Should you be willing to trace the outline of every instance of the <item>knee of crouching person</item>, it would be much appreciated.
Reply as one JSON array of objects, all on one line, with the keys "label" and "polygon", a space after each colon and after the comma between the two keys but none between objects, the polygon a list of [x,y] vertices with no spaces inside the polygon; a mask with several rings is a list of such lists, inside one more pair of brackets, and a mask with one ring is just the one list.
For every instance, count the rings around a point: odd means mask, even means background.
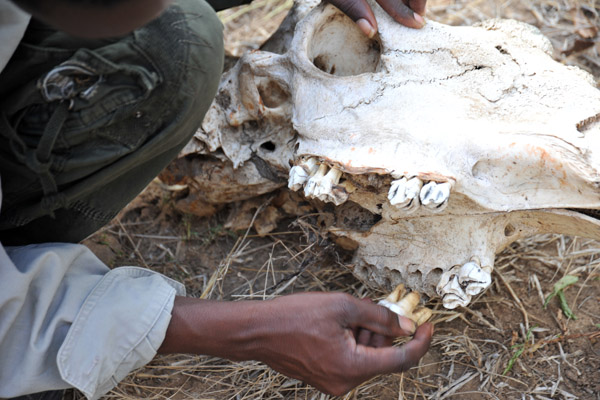
[{"label": "knee of crouching person", "polygon": [[154,94],[160,96],[161,114],[166,108],[175,112],[166,118],[177,121],[178,125],[185,121],[185,125],[195,125],[194,130],[199,126],[216,93],[222,72],[224,55],[223,40],[223,26],[211,6],[203,0],[176,0],[159,18],[142,29],[135,32],[136,41],[149,56],[160,75],[162,88]]},{"label": "knee of crouching person", "polygon": [[[177,38],[177,43],[187,47],[187,58],[183,66],[185,70],[182,85],[182,90],[191,89],[187,92],[193,96],[201,96],[208,99],[207,109],[216,93],[223,69],[224,54],[223,35],[223,26],[213,9],[205,0],[179,0],[175,4],[181,7],[181,20],[172,27],[176,30],[183,29],[182,35]],[[185,24],[185,28],[180,27]]]}]

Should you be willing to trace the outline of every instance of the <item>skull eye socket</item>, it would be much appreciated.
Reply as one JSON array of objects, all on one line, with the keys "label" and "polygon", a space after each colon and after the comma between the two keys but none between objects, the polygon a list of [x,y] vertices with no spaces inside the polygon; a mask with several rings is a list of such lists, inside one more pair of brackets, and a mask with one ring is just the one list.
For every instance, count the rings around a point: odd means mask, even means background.
[{"label": "skull eye socket", "polygon": [[381,56],[381,44],[377,36],[372,39],[367,38],[350,18],[336,9],[329,16],[321,20],[320,24],[316,26],[308,47],[308,55],[313,64],[322,71],[337,76],[349,76],[376,72]]}]

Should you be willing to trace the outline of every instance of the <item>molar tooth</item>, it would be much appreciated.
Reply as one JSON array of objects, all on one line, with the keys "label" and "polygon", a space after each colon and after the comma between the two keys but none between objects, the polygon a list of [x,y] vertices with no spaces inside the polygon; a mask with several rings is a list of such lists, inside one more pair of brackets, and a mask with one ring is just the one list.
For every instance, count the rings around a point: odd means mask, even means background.
[{"label": "molar tooth", "polygon": [[458,273],[458,280],[461,286],[464,287],[465,293],[472,296],[479,294],[491,284],[491,275],[487,268],[481,268],[479,264],[475,261],[470,261],[461,267]]},{"label": "molar tooth", "polygon": [[316,189],[320,181],[325,177],[327,170],[327,165],[324,163],[319,166],[317,171],[308,181],[304,189],[305,196],[311,198],[316,197],[315,194]]},{"label": "molar tooth", "polygon": [[444,293],[442,300],[445,308],[449,309],[453,309],[459,306],[467,306],[471,300],[471,296],[464,292],[460,284],[456,275],[455,274],[451,280],[442,289]]},{"label": "molar tooth", "polygon": [[339,186],[334,186],[336,187],[333,187],[331,192],[328,196],[327,200],[325,200],[333,203],[337,206],[341,205],[342,204],[348,200],[349,194],[343,187]]},{"label": "molar tooth", "polygon": [[431,310],[425,307],[420,307],[414,311],[413,314],[413,321],[419,326],[431,318],[432,314],[432,310]]},{"label": "molar tooth", "polygon": [[459,281],[458,275],[462,266],[455,266],[443,273],[437,286],[436,290],[442,299],[444,307],[448,309],[453,309],[459,306],[467,306],[471,300],[471,295],[464,292]]},{"label": "molar tooth", "polygon": [[419,325],[427,321],[432,316],[432,311],[424,307],[419,307],[420,295],[416,292],[411,292],[407,294],[404,285],[401,284],[396,287],[394,291],[383,300],[381,300],[378,304],[387,308],[399,315],[409,318],[418,325]]},{"label": "molar tooth", "polygon": [[338,184],[343,172],[333,166],[326,175],[318,182],[316,187],[314,191],[314,196],[318,198],[319,200],[327,202],[328,201],[334,202],[335,198],[334,199],[333,192],[334,186]]},{"label": "molar tooth", "polygon": [[447,205],[451,189],[451,183],[447,182],[439,183],[432,181],[423,186],[420,192],[420,201],[422,205],[435,212],[442,211]]},{"label": "molar tooth", "polygon": [[302,188],[302,187],[307,180],[309,176],[301,166],[297,165],[290,169],[289,176],[288,184],[288,188],[292,190],[297,191]]},{"label": "molar tooth", "polygon": [[403,209],[408,213],[415,211],[420,206],[419,195],[423,184],[420,179],[415,177],[410,179],[404,177],[400,179],[393,181],[388,194],[388,198],[391,204]]},{"label": "molar tooth", "polygon": [[311,157],[306,160],[301,161],[299,164],[291,168],[289,174],[288,186],[291,190],[298,191],[306,182],[309,178],[317,172],[319,166],[315,157]]}]

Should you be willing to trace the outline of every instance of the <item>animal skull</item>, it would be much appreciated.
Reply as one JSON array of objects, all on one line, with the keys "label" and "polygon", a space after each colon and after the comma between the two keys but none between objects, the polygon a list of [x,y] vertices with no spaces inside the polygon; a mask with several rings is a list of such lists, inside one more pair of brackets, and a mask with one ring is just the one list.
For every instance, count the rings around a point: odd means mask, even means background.
[{"label": "animal skull", "polygon": [[[329,228],[330,234],[355,251],[356,275],[390,289],[400,283],[430,296],[441,295],[445,308],[464,306],[490,284],[495,254],[515,240],[535,233],[552,232],[600,238],[600,222],[591,216],[600,206],[600,93],[590,75],[577,68],[565,66],[550,59],[551,43],[531,26],[511,20],[491,20],[472,27],[453,27],[430,21],[422,30],[413,30],[396,23],[374,2],[370,2],[379,23],[379,34],[372,40],[366,38],[350,19],[333,6],[298,3],[280,29],[260,51],[248,53],[224,76],[217,96],[193,142],[181,153],[210,156],[227,165],[234,189],[219,186],[210,194],[198,195],[207,202],[232,201],[264,193],[287,184],[307,197],[336,205],[336,219]],[[211,182],[201,174],[194,181]]]}]

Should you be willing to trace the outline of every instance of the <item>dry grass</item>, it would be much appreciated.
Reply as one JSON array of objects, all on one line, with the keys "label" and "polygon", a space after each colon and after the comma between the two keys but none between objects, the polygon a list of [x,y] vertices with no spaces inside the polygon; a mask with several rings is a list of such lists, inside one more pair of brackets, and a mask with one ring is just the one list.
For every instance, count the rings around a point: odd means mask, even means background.
[{"label": "dry grass", "polygon": [[[468,308],[452,311],[442,309],[436,300],[428,305],[435,309],[436,332],[432,348],[418,367],[406,373],[376,378],[353,391],[344,399],[502,399],[525,398],[529,399],[564,398],[596,399],[600,389],[600,308],[597,304],[600,300],[600,242],[545,234],[516,243],[498,256],[492,287]],[[167,193],[153,185],[121,217],[97,236],[95,242],[109,242],[118,255],[118,265],[139,263],[139,253],[149,266],[185,283],[192,296],[216,299],[267,299],[288,293],[311,290],[348,292],[358,297],[380,298],[384,295],[359,281],[350,273],[345,255],[338,252],[317,228],[318,214],[282,222],[278,231],[261,238],[250,231],[234,233],[222,228],[228,210],[208,220],[179,216],[171,209]],[[151,364],[131,375],[106,397],[118,399],[292,399],[323,399],[330,398],[299,382],[285,377],[256,362],[231,362],[210,357],[178,355],[157,357]],[[565,318],[555,301],[544,311],[542,304],[555,282],[566,274],[580,276],[577,284],[565,291],[568,301],[578,318],[575,322]],[[512,358],[515,363],[509,373],[503,374]]]},{"label": "dry grass", "polygon": [[[455,311],[444,310],[436,301],[429,304],[435,311],[436,332],[432,347],[419,366],[403,374],[380,377],[364,384],[343,398],[354,399],[600,399],[600,242],[546,234],[519,241],[497,256],[492,287],[468,308]],[[134,264],[147,265],[184,283],[190,295],[215,299],[267,299],[287,293],[312,290],[347,292],[359,297],[380,298],[383,294],[359,281],[351,274],[347,258],[330,245],[326,237],[316,227],[317,216],[309,215],[281,224],[279,231],[260,238],[251,231],[234,233],[223,228],[227,211],[207,220],[176,214],[171,208],[168,194],[154,184],[112,224],[90,240],[90,244],[102,257],[119,265]],[[105,398],[119,399],[325,399],[329,397],[295,380],[289,379],[256,362],[235,363],[209,357],[180,355],[158,357],[145,368],[130,375]],[[555,57],[563,62],[580,66],[600,77],[600,46],[596,31],[600,21],[600,3],[594,0],[570,1],[429,0],[429,18],[452,24],[469,24],[492,17],[511,17],[537,25],[553,42],[556,48]],[[234,55],[256,47],[276,28],[290,5],[289,0],[256,0],[249,8],[225,11],[227,50]],[[567,274],[578,276],[580,281],[565,291],[568,303],[579,319],[568,321],[555,301],[544,310],[542,304],[555,282]]]}]

